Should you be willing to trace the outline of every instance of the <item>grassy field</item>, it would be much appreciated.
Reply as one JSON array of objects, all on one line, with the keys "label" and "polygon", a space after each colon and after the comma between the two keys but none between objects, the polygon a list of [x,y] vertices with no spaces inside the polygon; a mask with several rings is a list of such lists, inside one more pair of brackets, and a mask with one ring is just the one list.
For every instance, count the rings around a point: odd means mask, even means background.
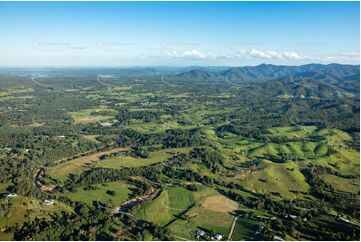
[{"label": "grassy field", "polygon": [[[40,201],[32,198],[21,196],[16,197],[7,199],[1,199],[0,202],[1,206],[6,204],[10,204],[10,208],[7,212],[1,211],[2,215],[0,218],[0,228],[5,225],[10,226],[23,223],[27,221],[31,221],[37,218],[41,219],[42,218],[46,219],[50,219],[49,215],[55,213],[60,213],[61,211],[70,212],[72,211],[72,208],[67,205],[57,201],[56,200],[54,205],[45,205]],[[13,235],[10,231],[10,233],[6,233],[0,232],[0,239],[11,239]]]},{"label": "grassy field", "polygon": [[284,136],[288,138],[295,138],[306,137],[308,136],[315,131],[316,131],[317,127],[313,126],[288,126],[286,127],[277,127],[269,129],[269,133],[270,132],[272,136]]},{"label": "grassy field", "polygon": [[314,164],[327,167],[340,173],[344,175],[348,175],[359,176],[360,154],[355,150],[351,149],[347,146],[346,142],[351,140],[351,137],[346,133],[339,130],[334,129],[329,132],[329,135],[325,136],[327,140],[327,144],[335,151],[330,155],[323,156],[318,158],[311,161]]},{"label": "grassy field", "polygon": [[248,151],[248,155],[252,157],[258,157],[262,158],[268,155],[271,155],[277,158],[281,158],[283,154],[289,154],[298,158],[301,160],[310,159],[327,155],[328,151],[328,146],[321,142],[286,142],[288,143],[280,144],[270,143],[261,145]]},{"label": "grassy field", "polygon": [[143,159],[141,158],[136,158],[128,156],[123,156],[121,155],[103,160],[98,159],[103,155],[105,155],[126,150],[127,149],[121,148],[116,148],[108,151],[100,152],[71,160],[57,165],[48,170],[48,173],[50,176],[59,180],[66,180],[69,174],[79,174],[83,171],[88,167],[92,166],[99,167],[116,168],[125,167],[135,167],[146,166],[157,163],[161,162],[166,159],[172,156],[176,153],[183,153],[188,152],[191,148],[182,148],[166,149],[150,153],[148,158]]},{"label": "grassy field", "polygon": [[360,180],[358,179],[348,179],[333,175],[329,174],[328,174],[324,176],[324,178],[325,182],[332,185],[337,191],[346,191],[357,194],[360,190]]},{"label": "grassy field", "polygon": [[[68,115],[73,119],[75,123],[90,123],[99,121],[103,121],[110,120],[114,118],[116,113],[113,109],[103,108],[97,108],[95,109],[87,109],[76,112],[69,112]],[[95,114],[99,112],[105,113],[101,115],[97,114]]]},{"label": "grassy field", "polygon": [[127,150],[123,148],[114,148],[114,149],[107,151],[100,152],[82,157],[78,158],[62,163],[60,163],[57,165],[48,170],[48,175],[49,175],[54,178],[61,180],[66,180],[69,174],[78,174],[82,172],[87,166],[87,165],[91,165],[94,162],[99,161],[99,158],[103,155],[108,155],[112,153],[119,152]]},{"label": "grassy field", "polygon": [[183,128],[188,128],[186,129],[193,128],[196,126],[188,125],[181,125],[175,121],[171,121],[165,122],[161,124],[160,123],[150,122],[144,123],[137,120],[133,120],[132,124],[131,124],[126,127],[129,127],[138,132],[144,133],[148,133],[161,132],[172,129]]},{"label": "grassy field", "polygon": [[176,219],[176,216],[187,210],[191,205],[195,203],[192,193],[184,188],[180,187],[173,187],[171,188],[164,189],[160,196],[154,200],[146,202],[146,203],[136,210],[136,215],[143,219],[148,220],[163,226],[165,225],[174,219]]},{"label": "grassy field", "polygon": [[[301,198],[301,192],[306,192],[310,189],[304,177],[300,170],[311,165],[323,166],[339,172],[345,175],[359,175],[359,153],[349,148],[345,142],[352,138],[346,133],[335,129],[319,128],[312,126],[290,126],[288,127],[280,127],[269,129],[270,134],[265,135],[270,138],[277,136],[295,140],[294,141],[278,142],[258,143],[243,137],[238,137],[234,134],[228,133],[221,138],[209,131],[207,133],[219,147],[223,155],[229,156],[233,154],[238,154],[238,160],[227,159],[225,163],[229,166],[240,165],[248,160],[253,160],[258,159],[261,161],[255,166],[253,171],[242,172],[233,172],[232,176],[225,178],[228,182],[235,179],[242,182],[246,187],[255,192],[263,193],[274,192],[279,193],[281,197],[290,199]],[[335,188],[339,190],[343,190],[347,187],[352,192],[358,192],[357,187],[359,183],[352,180],[345,179],[340,177],[335,177],[325,176],[326,183],[337,184]],[[208,169],[192,168],[204,175],[210,175],[205,173]]]},{"label": "grassy field", "polygon": [[0,227],[6,224],[11,225],[17,223],[21,223],[22,221],[31,220],[37,218],[46,217],[49,213],[58,211],[71,211],[72,209],[68,206],[60,202],[56,201],[54,205],[44,205],[41,201],[31,198],[18,195],[17,197],[4,199],[1,200],[1,204],[10,203],[13,208],[10,213],[0,218]]},{"label": "grassy field", "polygon": [[190,206],[194,204],[194,198],[191,192],[188,190],[182,187],[173,187],[175,188],[170,188],[168,191],[168,201],[164,200],[162,201],[162,205],[167,208],[169,208],[172,210],[176,210],[180,211],[185,210]]},{"label": "grassy field", "polygon": [[283,197],[292,199],[300,196],[290,191],[295,191],[304,192],[308,191],[309,187],[305,180],[305,178],[299,170],[298,166],[293,162],[289,162],[281,164],[277,164],[266,160],[262,160],[258,166],[259,170],[256,171],[248,175],[245,179],[244,184],[251,190],[261,193],[272,192],[276,192],[280,193]]},{"label": "grassy field", "polygon": [[236,223],[232,237],[232,240],[239,241],[251,240],[255,234],[255,232],[260,224],[259,222],[249,218],[244,218],[246,217],[242,216],[237,219]]},{"label": "grassy field", "polygon": [[[131,193],[130,189],[135,187],[131,185],[121,181],[112,182],[103,184],[96,185],[94,190],[85,190],[82,188],[78,188],[76,192],[64,192],[64,196],[68,197],[70,200],[83,202],[92,205],[92,201],[98,201],[108,203],[112,206],[118,205],[127,200]],[[107,194],[107,191],[111,191],[114,192],[114,195]]]},{"label": "grassy field", "polygon": [[136,158],[128,156],[122,156],[122,155],[114,157],[99,161],[95,165],[95,166],[100,167],[115,168],[126,167],[135,167],[148,166],[157,163],[161,162],[171,157],[176,153],[184,153],[188,152],[191,148],[169,148],[171,149],[166,149],[153,152],[150,153],[148,158]]},{"label": "grassy field", "polygon": [[198,189],[197,191],[193,192],[181,187],[174,187],[165,189],[159,197],[152,201],[147,202],[136,210],[136,214],[142,218],[168,227],[174,235],[193,240],[194,238],[191,234],[197,227],[202,228],[205,230],[213,230],[216,232],[228,235],[234,216],[230,213],[238,208],[238,204],[222,195],[213,189],[202,185],[197,185]]},{"label": "grassy field", "polygon": [[196,228],[200,228],[206,231],[213,231],[217,233],[220,233],[227,237],[234,218],[235,217],[228,212],[215,211],[215,209],[210,210],[209,208],[205,208],[202,203],[198,203],[197,205],[192,208],[183,215],[183,219],[176,219],[173,223],[169,225],[169,229],[176,235],[190,239],[195,239],[191,234]]}]

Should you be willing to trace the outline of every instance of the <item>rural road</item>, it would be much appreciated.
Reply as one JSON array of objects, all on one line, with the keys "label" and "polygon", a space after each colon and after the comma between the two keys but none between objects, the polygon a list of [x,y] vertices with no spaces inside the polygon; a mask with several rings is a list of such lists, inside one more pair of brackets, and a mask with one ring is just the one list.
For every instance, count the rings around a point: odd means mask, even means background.
[{"label": "rural road", "polygon": [[228,240],[232,240],[232,237],[236,223],[239,216],[236,216],[234,219],[234,220],[231,227],[230,231],[228,235]]},{"label": "rural road", "polygon": [[185,241],[186,241],[190,240],[185,238],[172,234],[171,234],[173,237],[178,238]]},{"label": "rural road", "polygon": [[164,80],[164,75],[161,76],[161,81],[167,85],[172,86],[170,87],[174,87],[178,85],[172,84]]}]

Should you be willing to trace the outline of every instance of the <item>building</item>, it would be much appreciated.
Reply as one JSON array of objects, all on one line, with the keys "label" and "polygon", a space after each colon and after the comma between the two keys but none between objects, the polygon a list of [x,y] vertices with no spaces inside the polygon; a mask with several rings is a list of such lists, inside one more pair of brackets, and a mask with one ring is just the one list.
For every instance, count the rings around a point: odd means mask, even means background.
[{"label": "building", "polygon": [[218,241],[223,239],[223,235],[221,234],[215,234],[214,237],[214,239],[218,240]]},{"label": "building", "polygon": [[13,193],[11,193],[5,196],[8,198],[18,197],[17,196],[17,194]]},{"label": "building", "polygon": [[285,241],[279,236],[274,236],[274,240],[277,241]]},{"label": "building", "polygon": [[45,199],[43,203],[45,204],[43,205],[53,205],[54,204],[54,200],[52,199]]},{"label": "building", "polygon": [[196,231],[196,236],[197,238],[202,237],[206,235],[205,231],[204,231],[200,229],[196,229],[195,233]]}]

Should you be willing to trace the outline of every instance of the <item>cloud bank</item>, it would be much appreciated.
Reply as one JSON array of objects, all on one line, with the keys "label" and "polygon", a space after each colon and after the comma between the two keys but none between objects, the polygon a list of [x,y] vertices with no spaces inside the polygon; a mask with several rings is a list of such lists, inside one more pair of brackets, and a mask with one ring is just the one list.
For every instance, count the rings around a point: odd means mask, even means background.
[{"label": "cloud bank", "polygon": [[249,50],[241,49],[230,55],[216,55],[216,54],[195,49],[191,49],[187,50],[172,50],[165,52],[168,57],[184,59],[234,59],[245,58],[266,59],[270,60],[275,59],[284,59],[296,61],[307,60],[311,59],[310,57],[304,56],[292,51],[282,51],[268,50],[266,51],[254,49]]},{"label": "cloud bank", "polygon": [[262,59],[278,59],[297,60],[306,60],[310,59],[309,57],[300,55],[298,53],[291,51],[280,51],[268,50],[264,51],[255,49],[247,50],[243,49],[239,49],[237,55],[239,57],[250,57]]},{"label": "cloud bank", "polygon": [[307,62],[312,62],[329,63],[333,62],[346,63],[359,63],[360,59],[359,53],[355,52],[346,52],[321,56],[309,56],[303,55],[294,51],[289,50],[285,51],[269,50],[262,50],[252,48],[254,49],[241,49],[237,50],[232,53],[226,55],[222,54],[215,54],[210,52],[204,51],[197,49],[175,50],[170,50],[165,52],[166,56],[172,58],[186,60],[211,60],[215,61],[219,60],[238,61],[243,59],[248,60],[256,60],[281,61],[288,61],[304,63]]},{"label": "cloud bank", "polygon": [[182,58],[199,59],[214,59],[216,56],[213,54],[209,52],[203,52],[195,49],[191,49],[191,50],[178,51],[176,50],[168,51],[166,52],[167,56],[177,58]]}]

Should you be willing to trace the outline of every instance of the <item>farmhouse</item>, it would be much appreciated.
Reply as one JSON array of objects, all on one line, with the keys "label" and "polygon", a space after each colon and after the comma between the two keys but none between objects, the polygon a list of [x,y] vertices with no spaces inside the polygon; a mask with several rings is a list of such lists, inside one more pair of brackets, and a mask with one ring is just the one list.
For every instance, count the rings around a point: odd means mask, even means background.
[{"label": "farmhouse", "polygon": [[273,240],[274,239],[276,241],[285,241],[279,236],[274,236]]},{"label": "farmhouse", "polygon": [[222,240],[223,236],[222,234],[216,234],[212,237],[214,237],[214,239],[219,240],[217,241]]},{"label": "farmhouse", "polygon": [[195,237],[197,238],[204,237],[206,234],[206,232],[200,229],[196,229],[195,233]]},{"label": "farmhouse", "polygon": [[45,204],[43,205],[53,205],[54,204],[54,200],[52,199],[45,199],[43,203]]}]

